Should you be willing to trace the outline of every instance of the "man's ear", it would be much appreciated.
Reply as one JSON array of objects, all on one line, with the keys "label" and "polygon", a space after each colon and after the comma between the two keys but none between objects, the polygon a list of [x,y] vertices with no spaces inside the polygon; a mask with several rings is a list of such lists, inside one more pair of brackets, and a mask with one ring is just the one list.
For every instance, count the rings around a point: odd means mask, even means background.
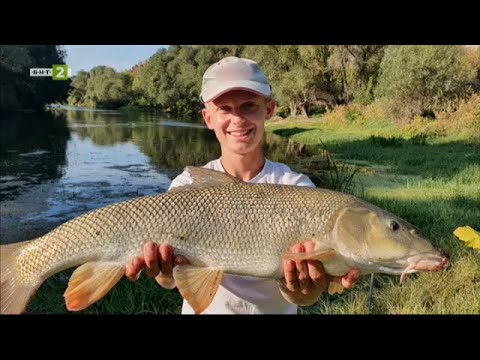
[{"label": "man's ear", "polygon": [[267,104],[267,113],[266,118],[267,120],[271,118],[275,114],[276,104],[275,100],[271,99],[270,99]]},{"label": "man's ear", "polygon": [[210,111],[207,106],[203,109],[202,110],[202,115],[205,122],[208,128],[212,130],[214,129],[212,122]]}]

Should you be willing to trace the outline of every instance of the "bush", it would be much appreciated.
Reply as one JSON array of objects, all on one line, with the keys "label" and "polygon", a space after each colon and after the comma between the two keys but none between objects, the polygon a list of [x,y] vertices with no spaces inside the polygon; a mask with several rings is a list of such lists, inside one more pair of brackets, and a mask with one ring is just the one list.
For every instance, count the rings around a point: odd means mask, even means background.
[{"label": "bush", "polygon": [[436,45],[416,46],[388,46],[381,64],[378,84],[374,91],[375,99],[384,98],[388,100],[386,110],[394,118],[406,122],[410,121],[417,115],[430,111],[439,111],[444,109],[450,100],[463,98],[471,89],[469,76],[463,69],[461,61],[462,52],[459,46]]}]

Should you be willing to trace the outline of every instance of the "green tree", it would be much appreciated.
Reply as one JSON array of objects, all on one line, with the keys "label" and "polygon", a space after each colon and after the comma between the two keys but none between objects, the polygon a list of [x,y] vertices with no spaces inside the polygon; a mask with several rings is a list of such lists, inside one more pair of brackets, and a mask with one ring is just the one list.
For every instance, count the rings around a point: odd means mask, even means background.
[{"label": "green tree", "polygon": [[161,49],[133,72],[133,90],[137,98],[136,103],[143,106],[158,107],[167,112],[191,115],[199,112],[202,106],[199,97],[203,73],[210,65],[225,56],[234,55],[240,56],[243,46],[202,45],[190,46],[173,45],[166,49]]},{"label": "green tree", "polygon": [[425,114],[445,108],[451,100],[458,99],[464,95],[467,89],[465,76],[461,68],[459,46],[437,45],[427,46],[389,46],[385,49],[385,53],[380,68],[380,76],[374,92],[376,98],[383,98],[389,106],[388,109],[394,117],[406,120],[411,119],[416,115]]},{"label": "green tree", "polygon": [[69,92],[69,95],[67,100],[69,105],[76,106],[82,106],[84,102],[84,98],[87,90],[87,86],[89,77],[89,73],[82,70],[77,73],[77,75],[73,77],[71,84],[71,88]]},{"label": "green tree", "polygon": [[461,48],[461,55],[460,59],[462,72],[462,75],[465,80],[466,86],[470,88],[471,92],[480,92],[480,46],[465,46]]},{"label": "green tree", "polygon": [[328,60],[329,67],[332,71],[337,86],[336,87],[339,101],[345,103],[355,101],[364,104],[371,103],[374,99],[373,89],[376,85],[381,61],[383,57],[384,49],[385,45],[335,45],[330,47],[330,56]]},{"label": "green tree", "polygon": [[328,46],[292,45],[269,45],[267,46],[249,46],[245,48],[244,56],[257,61],[264,70],[272,85],[274,96],[278,100],[280,107],[288,107],[290,115],[295,116],[299,111],[303,116],[308,115],[309,108],[313,106],[324,105],[331,108],[336,102],[332,92],[332,80],[327,68]]},{"label": "green tree", "polygon": [[0,45],[0,110],[25,109],[41,110],[48,103],[65,101],[70,81],[54,81],[49,77],[30,77],[30,68],[50,68],[55,64],[64,64],[65,54],[63,47],[52,45]]},{"label": "green tree", "polygon": [[68,99],[70,105],[83,106],[93,108],[114,109],[129,104],[132,100],[132,86],[133,76],[128,72],[117,73],[113,68],[104,66],[96,66],[90,72],[80,71],[73,80]]}]

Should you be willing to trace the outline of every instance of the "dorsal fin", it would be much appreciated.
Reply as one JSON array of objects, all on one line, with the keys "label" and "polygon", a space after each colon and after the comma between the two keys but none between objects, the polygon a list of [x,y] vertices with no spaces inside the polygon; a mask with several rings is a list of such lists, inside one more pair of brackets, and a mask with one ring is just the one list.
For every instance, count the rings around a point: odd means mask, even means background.
[{"label": "dorsal fin", "polygon": [[210,169],[198,167],[190,166],[186,166],[185,170],[191,177],[193,182],[190,184],[186,184],[182,186],[177,186],[169,190],[169,192],[173,192],[186,190],[202,188],[227,184],[232,183],[241,183],[242,181],[226,173]]},{"label": "dorsal fin", "polygon": [[210,169],[198,167],[191,166],[187,166],[185,169],[190,175],[192,178],[194,183],[206,183],[212,186],[217,185],[231,183],[238,183],[242,182],[242,181],[226,173]]}]

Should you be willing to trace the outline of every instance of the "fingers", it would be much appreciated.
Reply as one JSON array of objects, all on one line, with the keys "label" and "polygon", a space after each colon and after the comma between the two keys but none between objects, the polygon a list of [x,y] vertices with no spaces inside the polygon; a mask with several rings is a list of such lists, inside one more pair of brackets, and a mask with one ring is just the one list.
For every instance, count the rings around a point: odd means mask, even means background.
[{"label": "fingers", "polygon": [[172,289],[176,287],[175,281],[173,277],[173,266],[178,265],[189,264],[188,260],[182,256],[174,256],[172,246],[168,244],[161,244],[159,248],[159,254],[161,266],[160,272],[155,278],[158,284],[167,289]]},{"label": "fingers", "polygon": [[174,263],[174,265],[183,265],[190,264],[188,260],[183,256],[179,255],[180,256],[175,256]]},{"label": "fingers", "polygon": [[142,270],[145,266],[145,262],[143,258],[139,257],[135,257],[132,261],[127,264],[125,274],[128,280],[133,281],[139,280],[138,279]]},{"label": "fingers", "polygon": [[[284,269],[285,279],[279,282],[281,292],[285,299],[292,303],[303,306],[308,306],[315,303],[326,288],[330,277],[325,272],[320,262],[316,260],[296,261],[284,260]],[[313,241],[308,241],[301,244],[296,244],[291,248],[291,252],[295,253],[304,252],[309,252],[314,251],[315,245]]]},{"label": "fingers", "polygon": [[[314,285],[317,285],[321,283],[324,279],[324,270],[322,265],[319,261],[313,260],[309,260],[305,263],[307,263],[307,267],[309,276]],[[308,252],[314,251],[315,247],[315,245],[312,241],[308,241],[304,243],[305,251]]]},{"label": "fingers", "polygon": [[164,276],[168,276],[166,277],[172,276],[173,272],[173,267],[176,265],[182,265],[189,264],[189,261],[185,257],[180,255],[174,257],[173,250],[172,246],[168,244],[161,244],[159,248],[159,253],[161,268],[160,273]]},{"label": "fingers", "polygon": [[173,250],[170,244],[161,244],[159,248],[159,255],[161,266],[161,271],[155,278],[158,284],[167,289],[171,289],[175,288],[175,281],[172,274],[173,264]]},{"label": "fingers", "polygon": [[149,277],[155,277],[159,274],[160,270],[159,261],[159,257],[158,245],[153,242],[147,242],[144,247],[144,257],[146,265],[146,272]]},{"label": "fingers", "polygon": [[348,289],[350,289],[354,287],[354,286],[357,282],[360,276],[360,270],[356,269],[352,269],[345,275],[341,278],[341,282],[344,287]]},{"label": "fingers", "polygon": [[[307,261],[296,260],[295,263],[297,275],[298,283],[300,287],[301,292],[305,294],[310,290],[312,286],[312,282],[311,282],[307,265]],[[296,253],[305,252],[305,246],[302,244],[297,244],[292,247],[292,252]]]},{"label": "fingers", "polygon": [[[331,276],[326,273],[322,263],[316,260],[307,260],[308,273],[311,281],[315,290],[321,293],[327,289],[329,281],[331,280]],[[315,244],[312,240],[304,243],[306,253],[307,252],[311,252],[315,250]]]},{"label": "fingers", "polygon": [[149,277],[154,277],[158,284],[170,290],[176,286],[173,278],[173,266],[178,265],[189,264],[188,260],[183,256],[174,256],[172,246],[168,244],[162,244],[159,246],[153,242],[147,242],[144,247],[144,257],[135,257],[132,261],[127,264],[125,275],[131,281],[137,281],[144,267]]},{"label": "fingers", "polygon": [[284,260],[284,268],[285,284],[288,290],[292,291],[296,291],[300,288],[297,277],[296,272],[296,268],[295,261],[289,260]]},{"label": "fingers", "polygon": [[160,259],[161,263],[161,274],[164,276],[168,276],[168,277],[172,276],[173,260],[173,250],[171,245],[167,244],[161,244],[159,248]]},{"label": "fingers", "polygon": [[342,276],[336,276],[331,280],[340,284],[345,288],[349,289],[353,288],[359,279],[361,274],[360,270],[358,269],[352,269],[346,274]]},{"label": "fingers", "polygon": [[[299,260],[294,261],[292,260],[284,260],[284,268],[285,284],[289,291],[300,291],[305,294],[309,292],[313,285],[309,273],[308,262]],[[313,242],[310,241],[303,244],[296,244],[291,247],[291,252],[295,253],[304,252],[306,251],[305,245],[309,250],[315,247]]]}]

